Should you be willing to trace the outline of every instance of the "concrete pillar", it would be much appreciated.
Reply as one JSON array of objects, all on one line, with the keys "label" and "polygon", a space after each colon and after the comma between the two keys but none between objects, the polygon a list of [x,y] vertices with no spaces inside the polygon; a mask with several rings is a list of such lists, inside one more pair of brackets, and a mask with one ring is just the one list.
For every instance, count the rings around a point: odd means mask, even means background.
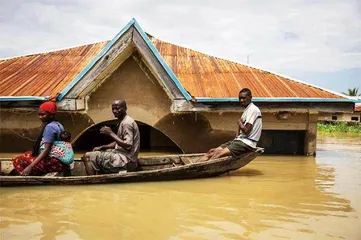
[{"label": "concrete pillar", "polygon": [[316,156],[317,128],[318,112],[309,112],[308,115],[308,121],[305,136],[305,143],[304,154],[307,156]]}]

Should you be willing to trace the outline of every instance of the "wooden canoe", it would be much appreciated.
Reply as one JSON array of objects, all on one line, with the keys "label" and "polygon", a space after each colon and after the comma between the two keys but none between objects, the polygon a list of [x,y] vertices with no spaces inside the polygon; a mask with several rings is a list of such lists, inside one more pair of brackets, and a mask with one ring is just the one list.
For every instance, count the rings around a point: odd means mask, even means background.
[{"label": "wooden canoe", "polygon": [[[115,174],[94,175],[86,176],[83,164],[80,160],[75,161],[74,167],[71,171],[71,176],[64,177],[59,174],[52,176],[0,176],[0,186],[42,185],[64,185],[87,184],[121,183],[130,182],[157,181],[177,180],[186,179],[201,178],[218,176],[228,172],[236,170],[243,167],[249,163],[259,155],[263,153],[264,149],[258,148],[253,152],[246,153],[236,158],[231,157],[227,157],[201,162],[197,161],[203,154],[192,154],[172,155],[152,157],[144,157],[139,159],[140,166],[142,170],[134,172],[122,172]],[[12,164],[10,159],[1,159],[1,169],[9,168]]]}]

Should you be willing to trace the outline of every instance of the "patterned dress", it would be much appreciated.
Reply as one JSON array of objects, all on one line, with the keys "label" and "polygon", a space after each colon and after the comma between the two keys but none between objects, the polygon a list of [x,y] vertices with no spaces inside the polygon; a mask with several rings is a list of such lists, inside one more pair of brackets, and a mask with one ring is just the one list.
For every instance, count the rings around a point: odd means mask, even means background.
[{"label": "patterned dress", "polygon": [[[53,156],[48,156],[39,161],[32,169],[29,175],[36,176],[40,176],[52,172],[62,172],[65,168],[64,164],[60,160]],[[49,143],[53,144],[56,140],[60,140],[60,131],[64,131],[64,127],[60,123],[56,121],[52,121],[46,125],[44,129],[41,138],[43,143]],[[32,151],[28,151],[23,154],[14,158],[13,163],[14,168],[16,169],[18,173],[22,173],[26,167],[28,167],[36,158],[36,156],[32,156]]]},{"label": "patterned dress", "polygon": [[[63,163],[54,157],[47,156],[45,159],[41,159],[32,169],[30,175],[35,176],[39,176],[52,172],[58,172],[63,171]],[[23,154],[14,158],[13,161],[14,168],[20,173],[22,173],[26,167],[30,165],[36,158],[37,157],[32,157],[32,151],[28,151]]]}]

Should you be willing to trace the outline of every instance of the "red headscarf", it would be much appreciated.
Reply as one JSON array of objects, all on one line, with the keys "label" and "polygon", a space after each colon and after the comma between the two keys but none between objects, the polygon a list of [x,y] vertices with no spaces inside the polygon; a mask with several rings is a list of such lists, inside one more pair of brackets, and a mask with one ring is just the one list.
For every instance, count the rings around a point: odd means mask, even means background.
[{"label": "red headscarf", "polygon": [[53,114],[56,114],[57,110],[57,107],[55,102],[47,101],[49,102],[45,102],[40,105],[40,109],[41,109]]}]

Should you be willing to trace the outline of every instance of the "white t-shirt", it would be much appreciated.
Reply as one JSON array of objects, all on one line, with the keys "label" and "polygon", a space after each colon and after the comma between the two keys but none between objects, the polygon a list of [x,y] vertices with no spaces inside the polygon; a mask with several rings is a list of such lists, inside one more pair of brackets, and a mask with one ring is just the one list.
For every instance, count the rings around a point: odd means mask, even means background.
[{"label": "white t-shirt", "polygon": [[255,149],[260,138],[262,129],[262,116],[261,112],[258,107],[251,102],[246,108],[243,113],[241,119],[244,126],[248,123],[249,123],[253,125],[252,131],[250,132],[248,136],[241,131],[240,131],[239,135],[234,139],[242,141],[249,146]]}]

